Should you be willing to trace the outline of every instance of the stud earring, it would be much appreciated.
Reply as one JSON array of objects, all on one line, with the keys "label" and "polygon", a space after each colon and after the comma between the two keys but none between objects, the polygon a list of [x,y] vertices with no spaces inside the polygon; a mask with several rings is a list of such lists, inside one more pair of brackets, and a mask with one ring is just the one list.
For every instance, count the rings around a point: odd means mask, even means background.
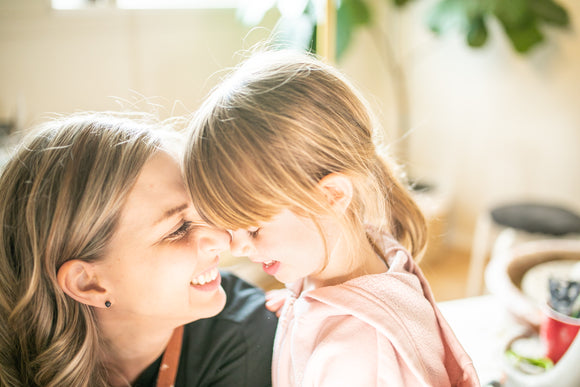
[{"label": "stud earring", "polygon": [[105,303],[105,305],[108,309],[111,305],[111,302],[107,300]]}]

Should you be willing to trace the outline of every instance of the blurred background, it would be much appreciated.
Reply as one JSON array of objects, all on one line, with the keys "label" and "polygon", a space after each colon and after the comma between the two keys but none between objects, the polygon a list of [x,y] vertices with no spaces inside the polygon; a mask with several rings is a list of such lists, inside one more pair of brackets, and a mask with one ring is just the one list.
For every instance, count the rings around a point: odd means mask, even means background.
[{"label": "blurred background", "polygon": [[580,34],[580,2],[573,0],[346,0],[335,2],[296,0],[158,0],[0,0],[0,140],[6,132],[24,130],[54,113],[96,110],[154,109],[162,118],[193,112],[227,69],[239,63],[253,46],[274,36],[285,43],[317,50],[338,67],[353,81],[370,103],[381,124],[392,154],[402,163],[408,176],[421,188],[416,194],[431,223],[431,243],[422,264],[440,301],[464,296],[478,219],[492,207],[502,203],[537,201],[564,207],[576,213],[580,212]]}]

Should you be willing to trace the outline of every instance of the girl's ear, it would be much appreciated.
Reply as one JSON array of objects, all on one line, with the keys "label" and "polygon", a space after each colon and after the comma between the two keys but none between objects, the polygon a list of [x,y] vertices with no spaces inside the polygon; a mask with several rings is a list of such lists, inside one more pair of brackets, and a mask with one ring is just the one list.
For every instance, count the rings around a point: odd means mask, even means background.
[{"label": "girl's ear", "polygon": [[74,259],[66,262],[59,269],[57,275],[57,281],[62,290],[69,296],[79,302],[88,305],[98,307],[105,307],[105,302],[110,300],[107,299],[108,291],[101,286],[96,275],[92,264],[78,259]]},{"label": "girl's ear", "polygon": [[350,204],[353,196],[353,185],[351,179],[347,176],[341,173],[331,173],[323,178],[318,184],[318,186],[323,192],[332,208],[339,213],[344,213]]}]

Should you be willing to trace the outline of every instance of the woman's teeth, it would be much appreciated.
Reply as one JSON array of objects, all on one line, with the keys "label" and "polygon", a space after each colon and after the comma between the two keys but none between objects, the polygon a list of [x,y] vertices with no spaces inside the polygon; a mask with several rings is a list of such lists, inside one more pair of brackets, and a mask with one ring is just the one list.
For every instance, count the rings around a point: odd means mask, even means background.
[{"label": "woman's teeth", "polygon": [[212,281],[216,279],[219,273],[217,268],[215,268],[211,270],[200,275],[192,280],[191,283],[193,285],[203,285]]},{"label": "woman's teeth", "polygon": [[273,260],[269,260],[271,261],[266,261],[262,263],[267,267],[268,267],[275,263],[277,261]]}]

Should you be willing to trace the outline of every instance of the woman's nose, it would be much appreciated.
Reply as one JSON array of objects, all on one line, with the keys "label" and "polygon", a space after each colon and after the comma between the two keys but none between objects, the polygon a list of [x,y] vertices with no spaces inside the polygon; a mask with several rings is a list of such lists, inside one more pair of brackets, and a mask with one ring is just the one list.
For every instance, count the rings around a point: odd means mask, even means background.
[{"label": "woman's nose", "polygon": [[214,254],[219,254],[224,251],[228,250],[230,246],[231,237],[227,230],[216,228],[207,228],[203,233],[198,242],[199,249],[207,253]]},{"label": "woman's nose", "polygon": [[237,256],[250,256],[253,251],[253,246],[248,234],[246,230],[241,229],[239,230],[233,231],[232,235],[231,250],[232,255]]}]

